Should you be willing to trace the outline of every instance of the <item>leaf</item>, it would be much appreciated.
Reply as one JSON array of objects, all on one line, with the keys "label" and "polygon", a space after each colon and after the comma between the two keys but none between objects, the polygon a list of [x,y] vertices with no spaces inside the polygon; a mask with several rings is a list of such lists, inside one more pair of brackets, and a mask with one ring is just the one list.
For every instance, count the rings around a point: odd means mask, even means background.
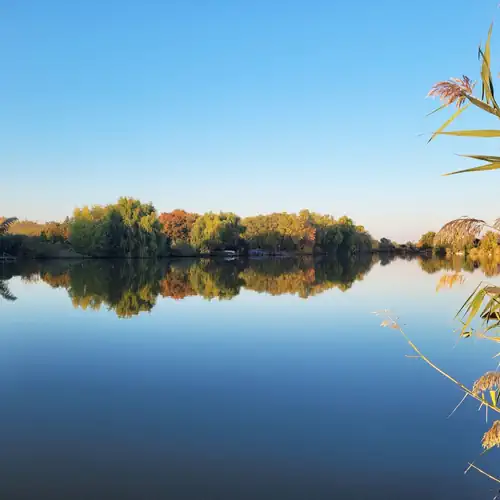
[{"label": "leaf", "polygon": [[[484,333],[486,333],[492,330],[497,329],[500,325],[500,321],[498,321],[486,327]],[[489,337],[489,338],[494,340],[496,338],[492,337]]]},{"label": "leaf", "polygon": [[[461,130],[459,131],[437,132],[434,134],[455,136],[466,137],[489,138],[496,137],[500,137],[500,130]],[[460,108],[463,109],[465,108]]]},{"label": "leaf", "polygon": [[490,390],[490,396],[492,401],[492,405],[496,407],[497,402],[497,398],[496,391],[492,390]]},{"label": "leaf", "polygon": [[486,171],[495,170],[500,168],[500,162],[493,162],[495,163],[490,163],[476,167],[462,170],[449,173],[442,175],[445,176],[455,175],[457,174],[471,172]]},{"label": "leaf", "polygon": [[479,311],[484,299],[486,293],[484,288],[477,292],[470,302],[470,304],[465,312],[464,316],[467,316],[463,327],[463,331],[466,331],[471,322]]},{"label": "leaf", "polygon": [[493,22],[489,29],[485,45],[484,52],[479,46],[478,55],[480,59],[482,59],[481,71],[482,87],[482,98],[486,100],[487,104],[492,103],[494,107],[498,110],[498,106],[495,100],[494,95],[494,90],[492,80],[490,67],[491,51],[491,38],[493,26]]},{"label": "leaf", "polygon": [[482,283],[479,283],[464,303],[459,310],[456,315],[455,318],[459,318],[458,317],[462,311],[467,305],[474,296],[479,289]]},{"label": "leaf", "polygon": [[471,95],[465,95],[465,96],[471,103],[487,112],[496,116],[500,118],[500,111],[491,106],[484,102],[476,98]]},{"label": "leaf", "polygon": [[486,296],[491,297],[481,313],[481,317],[484,321],[486,328],[484,333],[488,332],[499,327],[500,323],[500,295],[496,293],[498,287],[491,286],[487,286],[484,288]]},{"label": "leaf", "polygon": [[438,112],[443,109],[449,106],[447,105],[449,104],[443,104],[443,105],[435,109],[426,115],[427,117],[430,116],[435,113]]},{"label": "leaf", "polygon": [[[487,66],[483,76],[482,72],[481,76],[483,83],[483,89],[482,96],[483,100],[486,96],[486,102],[490,103],[491,102],[498,111],[498,105],[494,97],[494,88],[490,70],[489,71],[489,66]],[[484,54],[479,47],[479,55],[483,57],[483,69],[485,68],[484,59]]]},{"label": "leaf", "polygon": [[462,112],[470,106],[470,104],[468,104],[464,106],[457,109],[450,118],[439,127],[437,131],[434,132],[428,142],[428,143],[432,141],[438,134],[444,134],[443,130],[451,124]]},{"label": "leaf", "polygon": [[500,162],[500,156],[479,155],[478,155],[459,155],[457,156],[474,159],[491,162]]}]

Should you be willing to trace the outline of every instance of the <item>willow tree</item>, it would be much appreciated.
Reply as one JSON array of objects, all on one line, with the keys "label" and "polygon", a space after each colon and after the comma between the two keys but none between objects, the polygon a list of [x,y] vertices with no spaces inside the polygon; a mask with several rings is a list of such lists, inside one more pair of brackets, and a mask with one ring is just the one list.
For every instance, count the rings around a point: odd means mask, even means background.
[{"label": "willow tree", "polygon": [[83,207],[82,209],[76,209],[69,224],[69,239],[76,251],[91,256],[102,257],[147,258],[161,256],[166,252],[167,240],[157,216],[156,210],[152,204],[145,204],[133,198],[120,198],[117,203],[104,206]]},{"label": "willow tree", "polygon": [[217,214],[210,212],[197,218],[191,229],[190,242],[193,247],[202,252],[209,252],[228,249],[235,250],[239,248],[242,244],[241,235],[243,231],[240,217],[232,213],[222,213]]}]

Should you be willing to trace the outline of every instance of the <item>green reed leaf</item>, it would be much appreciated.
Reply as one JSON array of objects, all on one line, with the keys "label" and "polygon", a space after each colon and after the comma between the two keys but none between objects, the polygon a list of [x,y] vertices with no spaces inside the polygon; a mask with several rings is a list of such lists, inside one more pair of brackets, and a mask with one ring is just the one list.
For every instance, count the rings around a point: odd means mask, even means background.
[{"label": "green reed leaf", "polygon": [[494,97],[494,88],[492,80],[490,67],[491,55],[491,39],[493,26],[493,22],[489,29],[485,45],[484,52],[479,46],[478,55],[479,59],[482,59],[481,69],[482,91],[482,98],[485,99],[488,104],[493,104],[494,108],[498,110],[499,108]]},{"label": "green reed leaf", "polygon": [[480,309],[486,294],[485,288],[480,289],[472,299],[465,313],[466,318],[463,329],[465,331],[469,326],[472,321],[477,315]]},{"label": "green reed leaf", "polygon": [[465,97],[473,104],[483,110],[500,118],[500,110],[498,110],[486,103],[476,98],[471,95],[466,95]]},{"label": "green reed leaf", "polygon": [[476,287],[463,304],[457,313],[455,317],[455,318],[459,318],[458,317],[467,305],[472,299],[475,295],[481,286],[482,284],[482,282],[476,286]]},{"label": "green reed leaf", "polygon": [[428,142],[428,143],[432,141],[438,134],[443,134],[444,129],[448,127],[462,112],[470,106],[470,104],[468,104],[464,106],[457,109],[450,118],[439,127],[437,131],[434,132]]},{"label": "green reed leaf", "polygon": [[449,173],[442,175],[447,176],[454,175],[462,173],[473,172],[484,171],[495,170],[500,168],[500,162],[493,162],[495,163],[490,163],[476,167],[462,170]]},{"label": "green reed leaf", "polygon": [[444,104],[439,107],[435,109],[426,115],[426,117],[431,116],[431,115],[440,111],[443,109],[448,107],[448,104]]},{"label": "green reed leaf", "polygon": [[439,132],[435,132],[435,134],[455,136],[466,137],[489,138],[500,137],[500,130],[489,130],[463,130],[455,131]]},{"label": "green reed leaf", "polygon": [[500,156],[479,155],[465,155],[461,154],[463,155],[457,155],[461,157],[475,159],[494,163],[496,162],[500,162]]}]

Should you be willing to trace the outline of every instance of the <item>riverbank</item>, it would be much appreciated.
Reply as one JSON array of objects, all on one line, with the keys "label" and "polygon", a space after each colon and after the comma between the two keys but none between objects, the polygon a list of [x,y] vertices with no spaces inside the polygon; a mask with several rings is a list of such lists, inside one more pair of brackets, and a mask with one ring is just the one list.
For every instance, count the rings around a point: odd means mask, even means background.
[{"label": "riverbank", "polygon": [[[68,242],[43,241],[40,237],[12,234],[0,236],[0,257],[4,256],[6,260],[13,258],[20,259],[83,259],[106,258],[116,259],[117,255],[105,254],[89,255],[75,251],[74,247]],[[183,243],[165,247],[162,252],[157,254],[154,258],[222,258],[226,259],[247,258],[289,258],[327,256],[334,257],[346,253],[346,249],[340,249],[334,252],[323,251],[321,247],[309,248],[305,251],[297,250],[281,250],[277,251],[251,248],[241,248],[237,250],[225,249],[208,252],[198,251],[190,245]],[[424,249],[407,245],[394,245],[390,246],[376,246],[359,249],[355,253],[347,251],[347,255],[366,254],[394,255],[398,256],[415,255],[432,255],[432,249]],[[149,256],[145,258],[153,258]]]},{"label": "riverbank", "polygon": [[[45,243],[39,242],[31,247],[24,247],[21,252],[9,253],[0,247],[0,261],[22,260],[64,260],[68,259],[79,260],[150,260],[173,259],[222,259],[226,260],[239,259],[282,259],[327,257],[338,258],[339,254],[331,254],[324,252],[251,252],[215,251],[210,253],[204,252],[195,252],[183,253],[174,251],[163,255],[159,255],[155,258],[149,257],[134,257],[130,258],[111,256],[91,256],[78,253],[69,245],[56,243]],[[393,257],[400,256],[433,256],[432,251],[425,250],[413,251],[396,249],[390,251],[386,250],[372,249],[371,251],[363,252],[354,255],[376,255]],[[474,256],[477,258],[486,256],[482,254]]]}]

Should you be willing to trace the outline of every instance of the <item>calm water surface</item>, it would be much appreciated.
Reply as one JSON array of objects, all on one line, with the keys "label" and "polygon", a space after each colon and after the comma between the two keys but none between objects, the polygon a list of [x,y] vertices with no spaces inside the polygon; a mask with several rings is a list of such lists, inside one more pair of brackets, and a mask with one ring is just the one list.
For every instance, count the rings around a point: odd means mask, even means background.
[{"label": "calm water surface", "polygon": [[[388,308],[398,314],[409,335],[434,361],[468,385],[496,364],[494,343],[469,339],[458,342],[453,315],[475,285],[498,270],[496,264],[481,270],[466,264],[464,284],[436,291],[439,278],[461,264],[438,261],[261,261],[245,262],[175,262],[171,263],[57,262],[0,265],[4,300],[0,299],[0,499],[190,499],[194,500],[283,499],[317,500],[338,499],[492,499],[496,485],[473,470],[464,476],[464,468],[481,453],[480,439],[489,426],[475,404],[467,401],[450,420],[447,416],[462,397],[458,389],[422,362],[404,356],[412,351],[396,331],[380,328],[380,319],[369,313]],[[492,473],[499,474],[497,450],[479,462]]]}]

